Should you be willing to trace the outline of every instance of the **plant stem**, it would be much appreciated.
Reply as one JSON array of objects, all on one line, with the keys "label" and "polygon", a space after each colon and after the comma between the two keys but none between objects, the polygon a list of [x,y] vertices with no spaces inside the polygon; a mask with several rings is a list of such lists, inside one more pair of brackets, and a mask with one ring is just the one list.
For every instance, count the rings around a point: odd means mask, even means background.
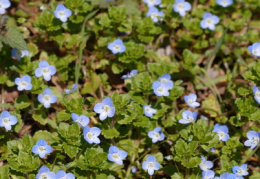
[{"label": "plant stem", "polygon": [[257,151],[260,146],[260,142],[257,147],[253,150],[251,150],[251,151],[246,157],[243,161],[242,159],[241,165],[247,162],[252,155]]}]

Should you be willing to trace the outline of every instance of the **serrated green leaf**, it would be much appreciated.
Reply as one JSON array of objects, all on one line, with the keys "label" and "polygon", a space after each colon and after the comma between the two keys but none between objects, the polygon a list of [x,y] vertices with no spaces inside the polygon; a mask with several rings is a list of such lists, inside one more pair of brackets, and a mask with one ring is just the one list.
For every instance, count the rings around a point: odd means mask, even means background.
[{"label": "serrated green leaf", "polygon": [[23,94],[24,95],[19,96],[15,101],[15,104],[14,105],[16,109],[23,109],[29,106],[30,106],[30,102],[28,96],[27,96]]},{"label": "serrated green leaf", "polygon": [[20,32],[16,27],[8,27],[8,29],[6,33],[2,36],[0,34],[0,41],[13,48],[16,48],[20,50],[27,50],[27,46],[22,34]]},{"label": "serrated green leaf", "polygon": [[119,136],[120,133],[114,128],[111,129],[111,128],[107,129],[102,129],[102,133],[106,139],[111,139]]}]

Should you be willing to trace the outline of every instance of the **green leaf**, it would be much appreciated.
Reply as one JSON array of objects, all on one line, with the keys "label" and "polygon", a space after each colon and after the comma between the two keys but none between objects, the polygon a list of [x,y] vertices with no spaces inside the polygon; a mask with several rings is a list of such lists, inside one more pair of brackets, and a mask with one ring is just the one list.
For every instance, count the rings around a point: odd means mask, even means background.
[{"label": "green leaf", "polygon": [[76,146],[74,146],[69,144],[63,143],[63,147],[66,154],[71,158],[76,157],[77,154],[79,150],[80,149]]},{"label": "green leaf", "polygon": [[129,63],[142,57],[144,54],[146,48],[145,45],[141,44],[137,44],[133,42],[128,42],[123,44],[126,46],[126,51],[123,53],[119,54],[119,61],[121,61],[125,63]]},{"label": "green leaf", "polygon": [[1,166],[0,169],[0,178],[3,179],[8,179],[9,177],[9,166],[7,165],[3,165],[5,166]]},{"label": "green leaf", "polygon": [[67,120],[71,119],[71,114],[67,112],[65,111],[67,110],[61,110],[63,111],[59,111],[57,115],[58,120],[61,121],[69,121]]},{"label": "green leaf", "polygon": [[1,34],[0,37],[0,41],[13,48],[16,48],[20,50],[27,50],[27,46],[22,34],[20,32],[16,27],[8,27],[8,29],[6,33],[2,36]]},{"label": "green leaf", "polygon": [[111,128],[107,129],[102,129],[102,133],[106,139],[111,139],[119,136],[120,133],[114,128],[110,129]]},{"label": "green leaf", "polygon": [[148,63],[148,70],[154,75],[158,76],[158,77],[164,74],[168,73],[170,74],[179,72],[179,64],[174,62],[162,61],[161,62],[155,63]]},{"label": "green leaf", "polygon": [[23,94],[24,95],[19,96],[15,101],[15,104],[14,105],[16,109],[23,109],[29,106],[30,106],[30,102],[28,96]]},{"label": "green leaf", "polygon": [[126,18],[127,17],[126,12],[126,7],[124,6],[113,6],[111,7],[110,7],[108,11],[110,19],[114,22],[116,23],[120,23],[124,21]]},{"label": "green leaf", "polygon": [[174,147],[176,152],[179,156],[183,156],[188,149],[187,143],[185,143],[185,141],[181,139],[179,139],[176,143]]}]

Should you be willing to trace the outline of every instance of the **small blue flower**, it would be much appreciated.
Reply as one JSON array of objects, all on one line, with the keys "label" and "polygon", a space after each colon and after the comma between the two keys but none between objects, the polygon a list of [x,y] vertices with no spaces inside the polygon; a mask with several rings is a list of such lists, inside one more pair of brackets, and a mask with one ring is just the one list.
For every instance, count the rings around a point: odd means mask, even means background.
[{"label": "small blue flower", "polygon": [[166,84],[169,89],[173,89],[174,85],[172,79],[171,81],[171,77],[170,74],[166,74],[162,75],[159,79],[158,77],[158,81],[164,84]]},{"label": "small blue flower", "polygon": [[63,22],[66,22],[68,18],[68,16],[69,18],[72,14],[71,10],[65,7],[64,5],[60,4],[56,7],[56,8],[54,12],[55,17],[59,19]]},{"label": "small blue flower", "polygon": [[15,80],[15,84],[18,85],[18,91],[26,90],[30,90],[32,89],[31,78],[29,75],[24,75],[24,76],[20,78],[18,76]]},{"label": "small blue flower", "polygon": [[220,177],[216,177],[213,179],[239,179],[232,173],[224,172],[226,173],[221,174]]},{"label": "small blue flower", "polygon": [[6,130],[11,130],[12,125],[15,125],[18,121],[16,117],[11,115],[8,111],[4,110],[4,112],[3,110],[0,116],[0,127],[5,127]]},{"label": "small blue flower", "polygon": [[52,151],[52,147],[49,145],[48,145],[46,141],[42,139],[41,139],[37,141],[36,146],[35,144],[32,148],[32,152],[35,154],[37,154],[41,157],[39,158],[44,158],[46,154],[50,154]]},{"label": "small blue flower", "polygon": [[52,93],[51,89],[47,88],[43,91],[43,93],[38,95],[38,101],[43,104],[45,108],[49,108],[51,106],[49,105],[57,102],[57,98],[54,94],[53,96]]},{"label": "small blue flower", "polygon": [[100,135],[101,131],[100,129],[96,127],[92,127],[86,126],[85,128],[84,126],[83,132],[84,138],[89,144],[96,143],[94,144],[98,144],[100,143],[100,139],[97,137]]},{"label": "small blue flower", "polygon": [[200,169],[204,171],[210,170],[213,166],[213,163],[210,161],[206,161],[205,157],[201,156],[201,160],[202,159],[200,164],[199,165]]},{"label": "small blue flower", "polygon": [[108,155],[107,156],[107,157],[109,161],[117,163],[118,165],[122,165],[123,163],[123,159],[125,159],[127,157],[128,153],[122,150],[118,150],[120,149],[115,146],[110,146]]},{"label": "small blue flower", "polygon": [[185,1],[186,0],[176,0],[174,5],[173,6],[173,10],[178,13],[182,16],[185,16],[186,15],[186,11],[190,11],[191,9],[191,5],[190,3]]},{"label": "small blue flower", "polygon": [[219,17],[216,16],[211,14],[212,13],[206,12],[205,12],[203,16],[203,18],[200,23],[201,28],[204,29],[208,28],[209,29],[213,31],[214,29],[215,31],[215,25],[219,23],[220,20]]},{"label": "small blue flower", "polygon": [[258,42],[254,43],[252,46],[248,46],[248,50],[252,53],[251,54],[255,56],[260,57],[260,43]]},{"label": "small blue flower", "polygon": [[233,0],[217,0],[216,3],[221,6],[224,7],[225,7],[229,6],[233,4]]},{"label": "small blue flower", "polygon": [[154,81],[152,85],[152,87],[156,96],[169,96],[170,94],[168,90],[169,90],[169,85],[168,87],[167,83],[162,83],[158,81]]},{"label": "small blue flower", "polygon": [[121,79],[129,79],[136,76],[138,74],[138,70],[135,69],[133,70],[129,73],[127,73],[127,74],[122,76]]},{"label": "small blue flower", "polygon": [[19,62],[21,59],[22,58],[25,56],[28,56],[29,58],[29,51],[27,50],[18,50],[17,48],[13,48],[11,52],[12,57],[16,58]]},{"label": "small blue flower", "polygon": [[113,117],[115,114],[115,107],[113,106],[113,102],[111,98],[110,97],[106,97],[101,103],[97,103],[94,107],[94,111],[99,114],[100,114],[99,116],[100,120],[104,120],[108,117]]},{"label": "small blue flower", "polygon": [[35,75],[36,77],[40,77],[43,76],[43,77],[46,81],[50,81],[51,80],[51,76],[55,74],[56,73],[56,69],[55,66],[51,65],[49,65],[49,63],[47,61],[43,60],[39,63],[39,69],[38,67],[35,71]]},{"label": "small blue flower", "polygon": [[182,112],[182,116],[183,118],[178,121],[179,123],[183,124],[187,124],[191,123],[196,120],[198,113],[196,112],[192,112],[188,110],[186,110]]},{"label": "small blue flower", "polygon": [[0,14],[5,14],[5,9],[9,8],[11,5],[10,1],[8,0],[0,0]]},{"label": "small blue flower", "polygon": [[243,164],[240,166],[234,166],[232,169],[233,173],[237,176],[244,176],[248,175],[247,168],[247,164]]},{"label": "small blue flower", "polygon": [[216,149],[215,148],[212,148],[211,147],[210,152],[215,153],[216,151]]},{"label": "small blue flower", "polygon": [[171,158],[170,154],[169,156],[166,156],[167,161],[168,160],[172,159]]},{"label": "small blue flower", "polygon": [[254,98],[257,103],[260,104],[260,91],[258,87],[256,86],[251,87],[253,88]]},{"label": "small blue flower", "polygon": [[131,168],[131,172],[134,174],[135,174],[137,170],[136,166],[132,166]]},{"label": "small blue flower", "polygon": [[248,134],[247,135],[248,141],[247,139],[244,143],[244,145],[249,147],[249,145],[251,150],[252,150],[259,145],[260,139],[260,132],[250,131],[246,133]]},{"label": "small blue flower", "polygon": [[121,39],[117,39],[115,40],[111,43],[108,44],[107,48],[112,51],[113,54],[122,53],[126,51],[126,46],[124,45],[122,40]]},{"label": "small blue flower", "polygon": [[214,125],[214,128],[212,132],[216,132],[219,137],[219,140],[224,141],[224,142],[228,140],[229,139],[229,135],[228,133],[229,131],[227,126],[225,125],[221,125],[217,123],[217,124]]},{"label": "small blue flower", "polygon": [[70,173],[67,173],[61,170],[59,170],[56,175],[56,179],[75,179],[75,178],[74,174]]},{"label": "small blue flower", "polygon": [[185,95],[184,98],[186,104],[190,107],[195,108],[200,106],[200,103],[196,102],[197,99],[197,95],[195,94],[191,94],[189,95]]},{"label": "small blue flower", "polygon": [[80,115],[79,117],[79,115],[75,113],[71,113],[71,116],[74,122],[76,122],[82,127],[84,127],[88,125],[90,120],[88,119],[90,118],[84,115]]},{"label": "small blue flower", "polygon": [[208,171],[203,171],[202,174],[202,179],[214,179],[215,173],[215,172],[211,170],[206,170]]},{"label": "small blue flower", "polygon": [[150,117],[154,116],[152,115],[154,114],[158,111],[157,110],[150,107],[152,106],[148,105],[143,105],[143,108],[145,116]]},{"label": "small blue flower", "polygon": [[146,160],[146,162],[145,160],[142,164],[142,168],[145,170],[148,170],[148,174],[151,175],[155,174],[154,173],[154,170],[158,170],[160,169],[160,165],[156,160],[156,159],[153,155],[149,155]]},{"label": "small blue flower", "polygon": [[76,82],[74,85],[73,83],[73,87],[72,85],[71,89],[65,89],[65,93],[63,94],[69,94],[73,92],[77,89],[78,85]]},{"label": "small blue flower", "polygon": [[145,2],[149,8],[154,6],[159,5],[161,4],[161,0],[143,0],[144,4]]},{"label": "small blue flower", "polygon": [[152,142],[155,143],[158,141],[160,141],[164,140],[165,136],[162,132],[161,129],[161,127],[157,127],[153,130],[148,132],[148,135],[151,139],[152,137]]},{"label": "small blue flower", "polygon": [[156,22],[161,21],[163,20],[162,16],[163,18],[164,14],[161,10],[160,12],[156,7],[150,7],[146,15],[146,17],[150,17],[151,18],[153,22],[158,23]]},{"label": "small blue flower", "polygon": [[37,175],[36,174],[36,179],[56,179],[56,177],[55,173],[50,171],[48,167],[44,166],[42,166],[39,171]]}]

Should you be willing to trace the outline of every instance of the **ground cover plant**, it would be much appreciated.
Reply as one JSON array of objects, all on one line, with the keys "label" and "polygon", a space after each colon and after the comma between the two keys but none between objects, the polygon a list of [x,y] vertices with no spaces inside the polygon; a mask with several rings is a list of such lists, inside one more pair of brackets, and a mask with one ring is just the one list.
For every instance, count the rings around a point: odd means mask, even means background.
[{"label": "ground cover plant", "polygon": [[260,1],[256,0],[79,0],[32,0],[0,0],[0,161],[0,179],[67,179],[162,178],[185,179],[260,179],[260,123],[260,61],[260,41],[259,37],[260,23],[259,9]]}]

